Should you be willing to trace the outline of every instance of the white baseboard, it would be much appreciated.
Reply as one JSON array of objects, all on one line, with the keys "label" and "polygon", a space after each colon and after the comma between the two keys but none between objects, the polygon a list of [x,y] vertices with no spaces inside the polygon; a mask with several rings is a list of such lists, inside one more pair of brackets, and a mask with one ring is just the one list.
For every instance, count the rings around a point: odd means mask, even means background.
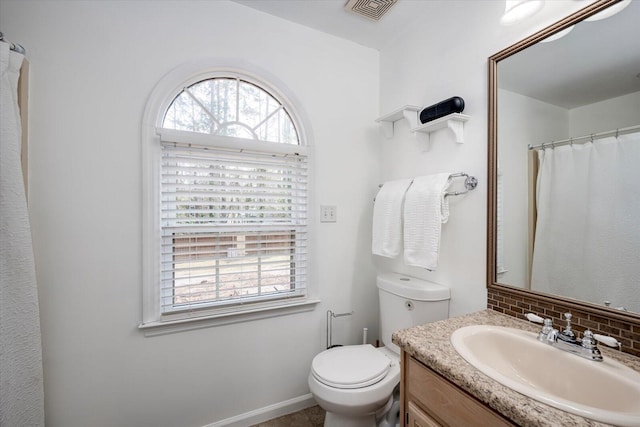
[{"label": "white baseboard", "polygon": [[311,393],[277,403],[242,414],[209,424],[202,427],[246,427],[301,410],[311,407],[317,404]]}]

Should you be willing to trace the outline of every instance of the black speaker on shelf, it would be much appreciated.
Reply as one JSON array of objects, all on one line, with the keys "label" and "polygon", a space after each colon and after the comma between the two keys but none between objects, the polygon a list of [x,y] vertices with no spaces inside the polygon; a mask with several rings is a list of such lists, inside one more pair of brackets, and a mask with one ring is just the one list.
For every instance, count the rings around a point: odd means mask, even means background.
[{"label": "black speaker on shelf", "polygon": [[422,124],[453,113],[461,113],[464,109],[465,104],[463,98],[456,96],[453,97],[423,109],[420,113],[420,120]]}]

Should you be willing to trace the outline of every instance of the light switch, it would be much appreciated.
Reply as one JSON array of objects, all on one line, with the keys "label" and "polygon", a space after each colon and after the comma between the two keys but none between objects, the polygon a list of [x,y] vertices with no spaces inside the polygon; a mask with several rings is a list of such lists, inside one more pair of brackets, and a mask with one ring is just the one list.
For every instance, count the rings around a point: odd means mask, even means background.
[{"label": "light switch", "polygon": [[337,220],[337,207],[335,206],[331,206],[324,205],[320,206],[320,222],[336,222]]}]

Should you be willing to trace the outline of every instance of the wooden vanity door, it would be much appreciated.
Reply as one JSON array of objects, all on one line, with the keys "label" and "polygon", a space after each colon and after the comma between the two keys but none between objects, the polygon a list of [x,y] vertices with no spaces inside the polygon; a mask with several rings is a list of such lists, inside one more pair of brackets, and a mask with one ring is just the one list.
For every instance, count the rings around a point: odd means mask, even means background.
[{"label": "wooden vanity door", "polygon": [[412,402],[408,402],[407,411],[408,423],[408,427],[441,427],[441,425],[428,415],[424,412],[416,405]]}]

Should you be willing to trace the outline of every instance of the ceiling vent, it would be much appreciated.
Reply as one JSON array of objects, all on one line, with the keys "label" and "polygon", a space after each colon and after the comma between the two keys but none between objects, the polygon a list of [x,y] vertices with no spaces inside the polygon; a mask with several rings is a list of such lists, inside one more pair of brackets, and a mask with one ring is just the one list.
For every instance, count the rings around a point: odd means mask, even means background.
[{"label": "ceiling vent", "polygon": [[398,0],[349,0],[345,6],[345,9],[350,12],[354,13],[372,20],[377,21],[381,19],[382,17]]}]

